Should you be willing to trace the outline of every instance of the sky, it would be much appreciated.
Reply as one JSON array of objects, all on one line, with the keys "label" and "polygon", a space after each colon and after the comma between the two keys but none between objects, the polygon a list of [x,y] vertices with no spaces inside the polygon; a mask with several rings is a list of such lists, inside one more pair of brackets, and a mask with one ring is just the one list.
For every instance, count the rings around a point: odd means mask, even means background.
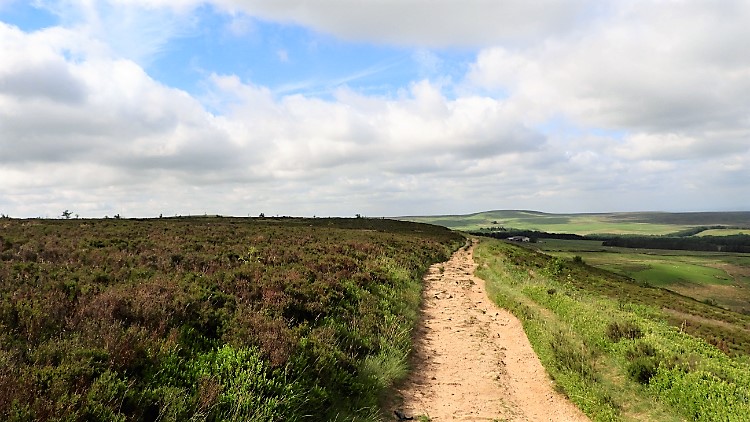
[{"label": "sky", "polygon": [[314,0],[0,0],[0,213],[14,217],[59,217],[65,209],[83,217],[201,215],[384,216],[458,214],[498,209],[528,209],[549,212],[680,211],[750,211],[750,2],[746,0]]}]

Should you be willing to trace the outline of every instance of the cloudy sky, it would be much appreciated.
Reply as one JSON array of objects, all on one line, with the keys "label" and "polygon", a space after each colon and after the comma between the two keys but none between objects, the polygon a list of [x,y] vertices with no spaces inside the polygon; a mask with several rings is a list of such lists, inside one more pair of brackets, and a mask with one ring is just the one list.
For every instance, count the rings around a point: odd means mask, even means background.
[{"label": "cloudy sky", "polygon": [[357,0],[0,0],[0,213],[18,217],[57,217],[65,208],[86,217],[120,214],[126,217],[184,214],[338,216],[466,213],[494,209],[530,209],[553,212],[750,210],[750,2],[746,0]]}]

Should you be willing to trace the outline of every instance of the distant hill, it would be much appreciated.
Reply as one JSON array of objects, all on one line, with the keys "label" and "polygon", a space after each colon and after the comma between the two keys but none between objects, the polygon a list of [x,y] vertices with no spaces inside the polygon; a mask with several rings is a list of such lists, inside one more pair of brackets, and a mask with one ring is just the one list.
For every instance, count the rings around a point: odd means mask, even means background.
[{"label": "distant hill", "polygon": [[417,216],[396,217],[401,220],[428,223],[464,231],[478,230],[482,228],[507,228],[544,231],[553,233],[598,234],[630,234],[661,235],[679,232],[697,227],[711,227],[718,226],[735,229],[741,228],[750,229],[750,212],[683,212],[679,213],[659,212],[580,213],[566,214],[557,214],[526,210],[496,210],[463,215]]}]

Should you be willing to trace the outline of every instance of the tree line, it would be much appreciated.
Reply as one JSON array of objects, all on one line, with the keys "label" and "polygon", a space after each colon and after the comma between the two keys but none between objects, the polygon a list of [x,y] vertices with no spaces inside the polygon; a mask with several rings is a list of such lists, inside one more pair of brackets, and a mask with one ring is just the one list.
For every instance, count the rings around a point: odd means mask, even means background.
[{"label": "tree line", "polygon": [[[742,253],[750,253],[750,235],[744,234],[721,236],[705,236],[699,237],[687,235],[688,230],[665,236],[643,235],[621,235],[603,234],[581,235],[566,233],[550,233],[542,231],[528,230],[517,230],[510,229],[501,232],[475,231],[469,234],[500,239],[505,239],[516,236],[530,237],[531,242],[536,242],[540,239],[585,240],[601,241],[603,246],[651,249],[706,251]],[[703,228],[699,232],[707,229]]]}]

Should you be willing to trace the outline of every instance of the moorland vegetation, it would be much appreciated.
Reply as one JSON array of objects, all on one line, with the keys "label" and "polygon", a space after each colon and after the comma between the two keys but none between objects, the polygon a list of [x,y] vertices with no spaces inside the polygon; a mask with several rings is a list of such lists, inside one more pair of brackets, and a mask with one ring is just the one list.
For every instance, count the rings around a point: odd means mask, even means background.
[{"label": "moorland vegetation", "polygon": [[[465,241],[461,235],[441,227],[380,219],[196,218],[56,220],[0,220],[0,419],[13,421],[44,420],[138,421],[143,420],[246,420],[250,421],[315,420],[379,420],[379,400],[393,382],[404,375],[420,298],[422,275],[430,264],[444,260]],[[602,242],[557,233],[544,238],[544,243],[520,245],[484,238],[476,249],[477,275],[486,280],[490,298],[519,317],[537,354],[560,389],[594,420],[742,420],[750,411],[750,316],[719,303],[697,299],[668,290],[672,285],[631,277],[648,264],[619,261],[628,249],[602,246]],[[696,252],[688,257],[679,252],[684,267],[718,257],[715,252]],[[651,252],[648,271],[658,269],[662,258],[676,265],[673,252]],[[723,253],[719,269],[740,268],[746,258]],[[685,226],[670,237],[691,239],[701,231]],[[726,283],[744,286],[747,274],[739,270]],[[715,283],[716,273],[705,273],[705,284]],[[530,215],[549,222],[553,215]],[[662,216],[659,225],[675,222]]]},{"label": "moorland vegetation", "polygon": [[479,266],[476,274],[487,281],[488,294],[499,305],[510,310],[523,322],[526,333],[540,359],[561,390],[594,420],[656,420],[737,421],[746,420],[750,410],[750,317],[703,303],[667,290],[642,284],[628,277],[589,266],[579,255],[572,258],[554,257],[533,249],[497,240],[483,239],[474,254]]},{"label": "moorland vegetation", "polygon": [[77,220],[5,219],[0,222],[0,419],[8,421],[50,420],[83,421],[196,420],[286,421],[305,420],[366,420],[376,418],[379,395],[403,373],[421,290],[421,276],[430,264],[446,259],[463,241],[463,237],[442,227],[377,219],[276,219],[200,218]]}]

